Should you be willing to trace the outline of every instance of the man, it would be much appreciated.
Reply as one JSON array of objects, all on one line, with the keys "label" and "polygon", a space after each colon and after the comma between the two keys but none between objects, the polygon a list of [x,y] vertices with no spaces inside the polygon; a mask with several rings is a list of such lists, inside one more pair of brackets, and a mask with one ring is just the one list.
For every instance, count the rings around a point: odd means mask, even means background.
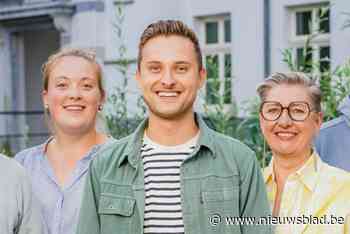
[{"label": "man", "polygon": [[0,189],[1,187],[0,196],[0,234],[40,234],[44,233],[42,225],[42,221],[39,215],[38,208],[32,196],[31,186],[23,168],[13,160],[6,157],[0,154]]},{"label": "man", "polygon": [[322,159],[329,164],[336,167],[341,168],[345,170],[350,171],[350,154],[349,156],[350,148],[350,95],[343,100],[338,109],[342,116],[325,123],[322,127],[320,133],[315,142],[316,148]]},{"label": "man", "polygon": [[202,65],[202,57],[198,41],[193,31],[181,22],[169,20],[157,22],[148,26],[141,36],[138,59],[137,81],[149,110],[149,116],[136,130],[132,135],[103,150],[91,164],[84,195],[77,234],[96,234],[181,233],[191,234],[212,233],[271,233],[269,226],[231,224],[226,226],[225,217],[257,217],[266,216],[270,214],[264,183],[255,155],[249,148],[238,141],[209,129],[198,115],[194,113],[193,106],[198,91],[205,82],[206,72]]}]

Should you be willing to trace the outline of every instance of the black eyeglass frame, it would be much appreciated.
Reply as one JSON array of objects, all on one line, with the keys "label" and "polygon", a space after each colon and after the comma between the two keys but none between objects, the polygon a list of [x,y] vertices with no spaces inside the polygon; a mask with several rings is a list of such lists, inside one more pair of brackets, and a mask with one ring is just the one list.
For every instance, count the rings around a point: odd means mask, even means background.
[{"label": "black eyeglass frame", "polygon": [[[290,119],[297,122],[301,122],[304,121],[309,117],[311,112],[316,112],[315,110],[317,109],[313,108],[310,108],[310,106],[308,102],[300,101],[291,102],[287,107],[283,106],[281,103],[274,101],[265,101],[261,103],[259,111],[264,120],[269,121],[274,121],[278,120],[281,116],[285,108],[287,111],[287,113]],[[275,119],[267,119],[264,115],[262,111],[263,107],[266,103],[278,104],[281,108],[281,112],[280,113]],[[291,105],[295,105],[296,104],[306,104],[308,112],[308,113],[305,118],[301,120],[295,119],[291,116],[290,111],[290,109],[289,109]]]}]

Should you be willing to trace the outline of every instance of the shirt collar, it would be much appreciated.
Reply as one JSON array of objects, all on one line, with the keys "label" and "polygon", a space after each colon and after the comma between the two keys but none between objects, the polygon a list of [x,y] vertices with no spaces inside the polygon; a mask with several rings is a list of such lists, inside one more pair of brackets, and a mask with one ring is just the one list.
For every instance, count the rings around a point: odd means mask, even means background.
[{"label": "shirt collar", "polygon": [[[288,180],[297,180],[301,182],[305,187],[309,189],[309,191],[314,191],[317,182],[317,178],[321,167],[321,160],[319,156],[316,151],[317,150],[313,150],[313,152],[311,156],[310,157],[301,168],[292,174],[288,176]],[[273,170],[273,164],[274,160],[272,159],[269,165],[264,171],[264,178],[265,184],[270,183],[275,181],[275,178]]]},{"label": "shirt collar", "polygon": [[[136,169],[140,154],[140,150],[142,146],[142,142],[145,130],[147,126],[148,122],[148,118],[144,119],[136,129],[131,135],[127,143],[126,149],[123,154],[118,163],[119,167],[124,161],[127,158],[129,162]],[[200,131],[200,133],[197,145],[200,147],[204,147],[210,150],[211,154],[214,158],[216,157],[215,153],[215,145],[213,141],[213,135],[214,131],[207,126],[202,118],[198,113],[194,113],[195,119]]]},{"label": "shirt collar", "polygon": [[[84,161],[88,162],[95,156],[97,151],[103,146],[115,141],[113,137],[108,137],[108,139],[103,143],[95,145],[90,149],[84,157],[79,160],[79,161],[86,162]],[[46,141],[46,142],[40,145],[39,149],[41,153],[42,159],[44,159],[46,154],[47,149],[49,142],[51,142],[53,140],[53,136],[50,136]]]},{"label": "shirt collar", "polygon": [[40,156],[41,154],[42,158],[44,158],[46,153],[49,142],[53,139],[53,136],[50,136],[44,143],[39,146]]}]

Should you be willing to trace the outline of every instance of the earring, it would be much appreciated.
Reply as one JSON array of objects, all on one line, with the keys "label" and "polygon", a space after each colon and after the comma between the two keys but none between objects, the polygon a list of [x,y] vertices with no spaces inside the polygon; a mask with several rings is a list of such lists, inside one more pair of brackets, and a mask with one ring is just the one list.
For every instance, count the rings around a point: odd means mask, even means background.
[{"label": "earring", "polygon": [[50,114],[49,106],[50,105],[46,104],[44,106],[44,113],[49,116]]},{"label": "earring", "polygon": [[99,105],[98,107],[98,111],[102,111],[103,109],[102,105]]}]

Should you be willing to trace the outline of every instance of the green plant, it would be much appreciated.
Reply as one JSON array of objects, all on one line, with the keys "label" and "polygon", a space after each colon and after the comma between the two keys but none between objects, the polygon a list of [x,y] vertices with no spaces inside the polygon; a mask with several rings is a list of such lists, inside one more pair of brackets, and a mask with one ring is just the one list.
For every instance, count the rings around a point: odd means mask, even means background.
[{"label": "green plant", "polygon": [[[304,49],[300,59],[301,59],[301,62],[296,59],[292,52],[292,49],[287,49],[283,51],[284,60],[288,67],[291,71],[295,71],[304,72],[308,74],[310,78],[318,82],[322,93],[322,107],[324,115],[324,121],[327,121],[339,116],[337,108],[342,100],[350,93],[350,60],[344,64],[336,67],[333,71],[329,68],[325,69],[322,69],[321,64],[323,62],[329,62],[329,58],[322,59],[319,61],[312,61],[306,59],[309,55],[310,51]],[[307,40],[307,44],[311,42],[311,40]],[[306,48],[310,45],[306,44],[304,48]]]},{"label": "green plant", "polygon": [[[210,127],[221,133],[238,139],[255,151],[258,160],[261,166],[264,168],[272,156],[265,142],[260,130],[259,121],[259,102],[256,98],[243,104],[244,111],[248,115],[243,118],[239,118],[235,117],[237,108],[234,102],[231,105],[225,104],[225,95],[221,95],[218,93],[221,81],[218,76],[218,65],[216,61],[210,57],[206,59],[206,67],[208,72],[208,76],[210,80],[210,84],[213,90],[209,93],[210,97],[207,96],[206,100],[207,101],[204,105],[204,112],[206,116],[206,120]],[[229,67],[225,67],[225,70],[232,69]],[[207,87],[207,94],[208,96],[208,85]]]},{"label": "green plant", "polygon": [[0,153],[10,157],[13,157],[13,153],[11,149],[11,146],[9,140],[6,139],[0,146]]},{"label": "green plant", "polygon": [[257,97],[251,100],[244,103],[243,107],[247,115],[239,124],[236,129],[237,138],[239,139],[255,151],[257,158],[260,163],[261,167],[264,168],[270,160],[271,156],[271,152],[266,143],[260,129],[259,118],[259,110],[260,102]]},{"label": "green plant", "polygon": [[144,118],[146,110],[141,97],[139,96],[137,99],[137,108],[139,111],[131,116],[129,112],[127,96],[128,92],[128,80],[130,76],[129,72],[131,67],[136,61],[126,58],[127,49],[124,42],[125,37],[123,28],[125,18],[123,6],[122,4],[117,5],[116,21],[113,25],[116,32],[117,40],[119,42],[118,55],[118,59],[115,63],[115,66],[121,76],[119,82],[115,82],[116,85],[111,90],[111,94],[107,97],[107,101],[106,106],[104,113],[107,127],[111,135],[115,138],[121,138],[128,135],[133,132],[139,122]]},{"label": "green plant", "polygon": [[[227,81],[222,80],[219,76],[218,59],[217,55],[212,56],[206,56],[206,67],[208,74],[207,73],[206,95],[203,99],[207,100],[204,105],[204,112],[209,125],[219,132],[227,135],[234,136],[235,134],[235,127],[238,123],[239,119],[235,118],[236,111],[236,107],[235,103],[232,99],[231,94],[231,90],[224,87],[224,91],[223,95],[220,95],[220,88],[223,84],[222,83]],[[225,74],[231,74],[231,64],[225,64]]]},{"label": "green plant", "polygon": [[[339,113],[337,109],[340,103],[350,92],[350,60],[345,63],[345,64],[338,66],[332,70],[330,68],[330,58],[322,58],[318,61],[313,61],[312,56],[315,51],[313,49],[313,40],[317,38],[323,31],[315,31],[308,36],[303,48],[302,53],[297,57],[291,48],[283,50],[283,60],[291,71],[297,71],[307,73],[309,77],[319,83],[322,94],[322,107],[324,115],[324,121],[327,121],[339,116]],[[320,22],[327,20],[326,16],[330,6],[328,6],[321,8],[320,18]],[[344,27],[349,27],[349,19],[345,22]],[[350,14],[344,13],[349,16]]]},{"label": "green plant", "polygon": [[[330,70],[330,63],[329,58],[323,58],[317,62],[312,60],[313,46],[313,40],[317,38],[322,32],[312,32],[308,37],[303,47],[301,55],[297,57],[292,48],[288,48],[282,51],[283,60],[288,67],[290,71],[295,71],[307,73],[311,78],[319,82],[320,88],[322,92],[322,107],[324,114],[324,120],[327,121],[340,115],[337,109],[340,103],[350,92],[350,60],[344,64],[336,67],[334,70]],[[260,130],[259,121],[259,106],[260,104],[258,99],[254,99],[243,104],[243,107],[245,107],[247,115],[237,126],[235,136],[253,149],[256,153],[261,166],[264,167],[271,157],[271,152],[266,143]],[[328,9],[327,7],[321,9],[321,14],[320,21],[327,19],[323,17]]]}]

